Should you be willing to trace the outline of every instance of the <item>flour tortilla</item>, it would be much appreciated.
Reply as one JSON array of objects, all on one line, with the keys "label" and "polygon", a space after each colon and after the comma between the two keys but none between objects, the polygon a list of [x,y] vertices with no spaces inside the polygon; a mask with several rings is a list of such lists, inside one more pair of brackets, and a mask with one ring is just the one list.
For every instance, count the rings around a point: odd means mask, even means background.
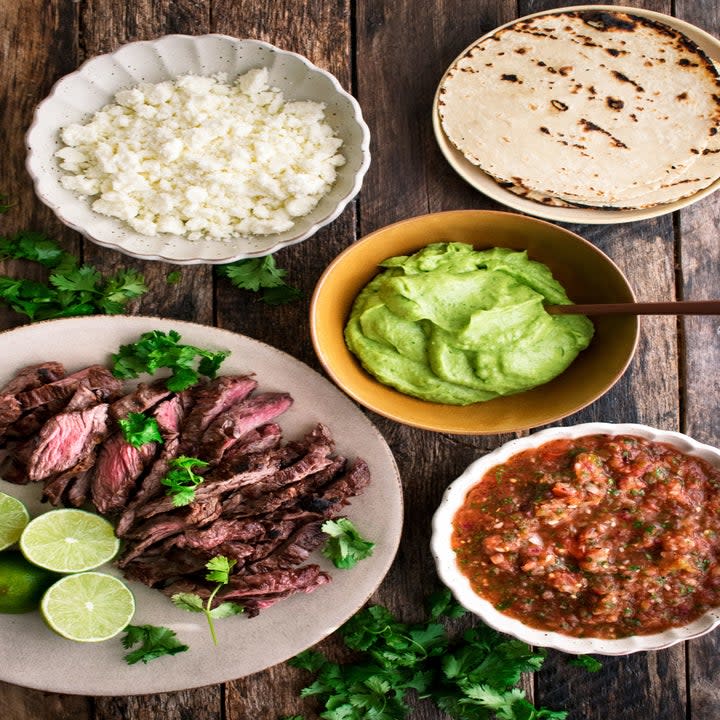
[{"label": "flour tortilla", "polygon": [[685,35],[661,23],[625,13],[605,10],[562,12],[521,20],[477,43],[451,67],[440,85],[439,112],[444,133],[463,155],[509,189],[546,204],[639,207],[674,201],[705,187],[717,178],[719,154],[713,149],[720,122],[720,84],[715,67],[702,50]]},{"label": "flour tortilla", "polygon": [[613,209],[643,209],[671,203],[693,195],[709,186],[720,179],[720,132],[712,137],[708,145],[694,163],[682,174],[667,184],[635,198],[626,198],[614,203],[599,201],[595,202],[569,197],[553,196],[534,191],[513,182],[497,181],[505,188],[518,195],[545,205],[555,207],[597,207]]}]

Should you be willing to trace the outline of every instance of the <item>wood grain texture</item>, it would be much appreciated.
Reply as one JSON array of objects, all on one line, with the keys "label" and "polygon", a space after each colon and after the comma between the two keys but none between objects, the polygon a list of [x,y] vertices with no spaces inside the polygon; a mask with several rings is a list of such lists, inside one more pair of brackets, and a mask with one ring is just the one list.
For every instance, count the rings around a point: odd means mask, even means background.
[{"label": "wood grain texture", "polygon": [[[422,213],[459,208],[505,209],[474,190],[453,172],[436,146],[430,117],[433,95],[444,70],[472,40],[514,17],[572,3],[555,0],[401,0],[391,3],[378,0],[280,0],[268,3],[257,0],[91,0],[30,0],[21,4],[0,3],[0,58],[3,62],[0,105],[5,122],[7,152],[0,153],[1,191],[12,192],[18,206],[0,219],[0,233],[31,227],[44,230],[105,272],[128,266],[143,272],[151,289],[130,311],[214,324],[273,344],[321,371],[309,339],[308,309],[313,286],[332,258],[363,234],[395,221]],[[214,275],[211,267],[182,267],[136,260],[87,242],[63,226],[35,198],[24,168],[23,136],[35,107],[56,80],[88,57],[113,50],[126,42],[172,33],[200,34],[206,32],[257,38],[304,55],[331,72],[358,98],[371,131],[372,164],[360,195],[337,220],[309,240],[276,253],[278,265],[288,270],[287,281],[303,290],[303,299],[288,306],[270,307]],[[593,675],[568,664],[567,656],[550,651],[544,670],[523,684],[540,704],[570,710],[570,720],[635,720],[715,720],[720,713],[718,633],[664,651],[604,659],[602,672]],[[681,429],[708,443],[720,443],[717,399],[720,389],[720,327],[716,318],[643,317],[637,355],[615,387],[596,402],[562,422],[567,425],[591,420],[640,422],[668,429]],[[0,704],[9,720],[152,720],[271,720],[302,713],[307,720],[318,718],[318,704],[298,697],[309,675],[284,663],[227,684],[162,695],[94,698],[50,694],[0,683]],[[424,617],[423,598],[439,586],[429,548],[430,520],[446,486],[472,461],[513,436],[475,437],[445,435],[409,428],[369,413],[394,452],[404,485],[406,517],[399,553],[385,581],[371,598],[410,622]],[[676,215],[624,225],[568,227],[597,245],[625,272],[639,299],[651,301],[720,296],[718,234],[720,199],[710,197]],[[677,0],[675,13],[716,35],[720,34],[720,12],[714,4]],[[427,701],[413,703],[412,720],[442,720],[443,716]],[[334,634],[316,647],[334,658],[343,657],[340,639]],[[665,13],[673,10],[669,1],[643,0],[635,5]],[[0,308],[0,328],[18,325],[23,318]],[[28,273],[16,263],[4,263],[0,273]],[[181,281],[169,286],[166,275],[179,268]],[[166,672],[171,665],[148,665],[147,672]]]}]

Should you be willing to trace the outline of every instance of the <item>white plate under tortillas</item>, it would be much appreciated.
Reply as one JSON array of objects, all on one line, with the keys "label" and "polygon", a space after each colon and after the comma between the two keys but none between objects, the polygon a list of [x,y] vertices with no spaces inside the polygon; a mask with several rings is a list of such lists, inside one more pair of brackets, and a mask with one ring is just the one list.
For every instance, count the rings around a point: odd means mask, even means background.
[{"label": "white plate under tortillas", "polygon": [[469,46],[447,70],[436,92],[433,119],[437,141],[449,162],[463,178],[490,197],[527,213],[561,221],[593,223],[627,222],[670,212],[698,200],[720,186],[720,82],[712,60],[720,58],[720,43],[706,32],[668,16],[638,9],[609,6],[580,6],[531,15],[498,28]]}]

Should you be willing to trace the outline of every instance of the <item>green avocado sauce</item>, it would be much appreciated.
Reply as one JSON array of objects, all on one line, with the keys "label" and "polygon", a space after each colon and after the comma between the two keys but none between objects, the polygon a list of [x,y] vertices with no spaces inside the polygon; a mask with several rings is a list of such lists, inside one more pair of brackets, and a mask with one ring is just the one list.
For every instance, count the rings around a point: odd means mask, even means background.
[{"label": "green avocado sauce", "polygon": [[478,251],[467,243],[435,243],[410,256],[393,257],[381,263],[382,271],[362,289],[355,301],[345,331],[346,344],[367,371],[379,381],[409,395],[434,402],[465,405],[527,390],[542,384],[561,374],[590,342],[594,329],[588,317],[577,315],[548,315],[543,303],[567,304],[571,302],[546,265],[528,259],[527,253],[501,248]]}]

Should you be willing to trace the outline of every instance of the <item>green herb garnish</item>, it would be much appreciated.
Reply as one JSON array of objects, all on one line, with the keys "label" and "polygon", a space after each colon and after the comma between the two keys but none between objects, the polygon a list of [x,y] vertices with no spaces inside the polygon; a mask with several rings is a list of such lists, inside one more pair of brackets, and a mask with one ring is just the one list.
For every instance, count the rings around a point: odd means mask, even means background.
[{"label": "green herb garnish", "polygon": [[177,593],[171,596],[172,602],[179,608],[192,612],[201,612],[205,614],[214,645],[218,644],[217,638],[214,626],[214,619],[219,619],[242,613],[244,610],[242,606],[233,602],[224,602],[211,609],[212,603],[218,591],[229,582],[229,577],[232,567],[236,564],[236,560],[231,560],[222,555],[211,558],[205,566],[208,571],[205,577],[207,581],[218,583],[204,603],[199,595],[192,593]]},{"label": "green herb garnish", "polygon": [[163,439],[156,419],[148,417],[141,413],[130,412],[127,417],[118,420],[118,424],[126,441],[135,448],[138,448],[145,444],[153,442],[158,442],[162,443]]},{"label": "green herb garnish", "polygon": [[579,655],[568,660],[569,664],[583,668],[589,672],[599,672],[602,668],[602,663],[591,656],[587,655]]},{"label": "green herb garnish", "polygon": [[335,520],[329,520],[323,523],[321,527],[322,531],[330,536],[322,552],[324,556],[330,559],[337,568],[346,569],[354,567],[359,560],[369,557],[372,553],[375,544],[363,538],[354,525],[348,518],[339,518]]},{"label": "green herb garnish", "polygon": [[171,375],[166,382],[167,388],[177,393],[197,383],[202,375],[214,379],[220,366],[230,353],[226,351],[212,351],[180,343],[181,335],[172,329],[167,333],[155,330],[142,334],[137,342],[121,346],[118,352],[112,356],[112,371],[115,376],[121,379],[137,378],[141,373],[153,374],[161,368],[171,369]]},{"label": "green herb garnish", "polygon": [[132,270],[121,270],[110,276],[104,278],[97,269],[90,265],[79,265],[77,258],[61,249],[56,243],[41,233],[25,231],[9,237],[0,237],[0,257],[35,262],[52,271],[47,283],[31,280],[0,276],[0,300],[16,312],[26,315],[32,321],[64,317],[97,314],[117,314],[123,312],[129,301],[142,295],[148,290],[142,275]]},{"label": "green herb garnish", "polygon": [[166,283],[169,285],[174,285],[180,282],[182,278],[182,273],[178,270],[169,272],[166,276]]},{"label": "green herb garnish", "polygon": [[308,650],[293,658],[289,663],[315,673],[315,680],[301,691],[301,697],[317,696],[326,708],[321,716],[329,720],[364,720],[371,717],[380,720],[399,720],[406,717],[409,710],[407,695],[413,691],[421,699],[432,699],[439,709],[459,720],[561,720],[567,716],[566,712],[534,707],[517,685],[522,673],[541,669],[545,653],[482,625],[467,630],[460,637],[451,637],[439,620],[441,616],[456,617],[464,612],[451,598],[449,591],[442,591],[431,598],[430,618],[426,623],[408,624],[401,622],[382,606],[370,606],[356,615],[340,629],[346,646],[356,654],[363,653],[359,660],[346,664],[333,663],[316,651]]},{"label": "green herb garnish", "polygon": [[165,627],[149,625],[128,625],[125,629],[125,635],[122,639],[123,645],[127,650],[141,642],[140,647],[125,655],[125,659],[128,664],[134,664],[140,661],[146,664],[151,660],[168,655],[174,655],[188,650],[189,646],[182,643],[177,637],[175,632]]},{"label": "green herb garnish", "polygon": [[299,299],[302,295],[300,290],[287,284],[284,279],[288,271],[277,267],[276,262],[272,254],[259,258],[243,259],[230,264],[218,266],[217,270],[220,275],[226,277],[238,288],[255,292],[262,292],[261,299],[268,304],[273,305],[285,304]]},{"label": "green herb garnish", "polygon": [[195,490],[203,481],[203,477],[194,473],[192,467],[206,467],[208,463],[197,458],[185,456],[180,456],[171,460],[169,464],[169,472],[161,479],[161,483],[168,488],[166,494],[171,496],[174,507],[181,507],[189,504],[195,499]]}]

